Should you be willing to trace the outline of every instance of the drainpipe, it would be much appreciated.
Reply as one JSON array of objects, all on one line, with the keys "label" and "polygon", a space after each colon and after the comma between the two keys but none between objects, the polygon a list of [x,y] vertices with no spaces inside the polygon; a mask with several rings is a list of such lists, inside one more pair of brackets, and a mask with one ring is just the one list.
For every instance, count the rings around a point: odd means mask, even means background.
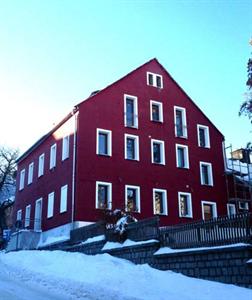
[{"label": "drainpipe", "polygon": [[77,139],[78,121],[78,116],[79,112],[78,111],[78,107],[75,107],[72,112],[72,114],[74,117],[74,132],[73,151],[73,158],[72,177],[72,204],[71,223],[72,230],[73,230],[75,226],[74,225],[74,221],[75,203],[75,181],[76,175],[75,177],[76,167],[76,152],[77,148],[76,147]]}]

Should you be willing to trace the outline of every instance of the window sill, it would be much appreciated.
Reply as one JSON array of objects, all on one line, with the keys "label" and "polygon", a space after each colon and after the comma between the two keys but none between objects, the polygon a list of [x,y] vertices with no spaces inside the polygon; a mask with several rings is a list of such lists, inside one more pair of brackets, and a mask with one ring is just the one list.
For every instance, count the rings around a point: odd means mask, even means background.
[{"label": "window sill", "polygon": [[187,139],[188,139],[188,136],[181,136],[175,135],[176,138]]},{"label": "window sill", "polygon": [[133,126],[125,125],[126,128],[138,129],[138,126]]},{"label": "window sill", "polygon": [[207,187],[213,187],[213,184],[205,184],[201,183],[202,186]]},{"label": "window sill", "polygon": [[130,161],[134,161],[139,162],[139,159],[135,159],[125,158],[125,160]]},{"label": "window sill", "polygon": [[165,163],[162,163],[152,162],[153,165],[165,166]]},{"label": "window sill", "polygon": [[190,215],[186,216],[180,216],[180,218],[188,218],[192,219],[194,217],[192,216],[188,216]]},{"label": "window sill", "polygon": [[107,154],[101,154],[97,153],[98,156],[105,157],[111,157],[113,155]]},{"label": "window sill", "polygon": [[151,120],[151,122],[161,124],[163,124],[163,121],[161,120]]},{"label": "window sill", "polygon": [[184,169],[185,170],[189,170],[189,167],[185,167],[177,166],[177,168],[183,170]]}]

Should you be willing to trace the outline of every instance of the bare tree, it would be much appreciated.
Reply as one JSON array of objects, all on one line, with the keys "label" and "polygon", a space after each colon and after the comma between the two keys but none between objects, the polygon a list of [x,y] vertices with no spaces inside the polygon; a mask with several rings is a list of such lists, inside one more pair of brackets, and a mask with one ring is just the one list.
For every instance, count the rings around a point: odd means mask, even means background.
[{"label": "bare tree", "polygon": [[0,147],[0,194],[2,193],[7,194],[13,190],[15,186],[16,170],[16,161],[19,154],[18,150],[4,147]]}]

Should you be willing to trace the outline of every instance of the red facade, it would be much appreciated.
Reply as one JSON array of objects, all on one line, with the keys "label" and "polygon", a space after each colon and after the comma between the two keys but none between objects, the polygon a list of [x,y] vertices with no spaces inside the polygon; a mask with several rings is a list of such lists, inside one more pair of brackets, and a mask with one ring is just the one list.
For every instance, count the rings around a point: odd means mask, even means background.
[{"label": "red facade", "polygon": [[[107,204],[107,208],[124,210],[133,185],[133,203],[137,199],[137,212],[132,213],[139,219],[154,216],[155,197],[162,199],[157,209],[162,225],[168,225],[202,219],[205,207],[204,217],[207,219],[209,206],[213,216],[227,214],[227,198],[225,184],[223,153],[223,136],[159,63],[153,59],[106,88],[80,103],[70,115],[22,156],[18,163],[18,170],[16,204],[16,211],[22,210],[22,219],[24,219],[26,206],[31,205],[30,211],[31,227],[35,216],[35,201],[42,197],[42,231],[75,221],[95,222],[101,215],[100,199],[110,199],[112,203]],[[67,210],[60,213],[60,192],[63,185],[67,185]],[[175,128],[176,114],[183,113],[183,129],[186,133],[183,138],[178,136],[178,127]],[[69,157],[62,161],[62,137],[70,135],[69,146]],[[130,142],[134,142],[134,150],[139,144],[138,160],[126,159],[127,146],[132,150]],[[50,148],[55,142],[57,145],[56,166],[50,170]],[[111,150],[110,155],[100,155],[97,143],[100,137]],[[45,153],[44,174],[38,178],[38,161],[40,153]],[[48,218],[48,195],[54,191],[53,216]],[[34,161],[33,183],[27,185],[28,165]],[[134,109],[132,114],[137,126],[127,126],[130,108]],[[160,116],[162,111],[162,119],[152,120],[156,103]],[[24,187],[20,190],[20,173],[25,169]],[[208,136],[204,136],[207,145],[200,145],[200,133],[204,135],[206,128]],[[182,205],[181,195],[186,197],[186,207]],[[204,171],[209,178],[204,180]],[[162,163],[154,163],[160,158]],[[186,165],[182,169],[178,164]],[[135,199],[135,192],[140,194]],[[111,137],[111,145],[107,142]],[[152,72],[150,79],[148,72]],[[104,198],[102,192],[107,193]],[[109,185],[102,186],[104,182]]]}]

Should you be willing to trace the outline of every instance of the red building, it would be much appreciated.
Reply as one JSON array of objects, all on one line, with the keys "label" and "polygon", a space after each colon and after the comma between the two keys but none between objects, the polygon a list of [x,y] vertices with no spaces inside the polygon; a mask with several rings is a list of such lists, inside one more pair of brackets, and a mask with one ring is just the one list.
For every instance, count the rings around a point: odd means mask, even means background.
[{"label": "red building", "polygon": [[16,202],[16,211],[17,219],[25,220],[25,227],[45,231],[55,228],[67,228],[80,226],[88,222],[95,222],[101,215],[103,209],[125,209],[132,212],[139,219],[159,215],[162,225],[168,225],[227,214],[227,198],[225,184],[223,152],[223,143],[224,137],[156,59],[152,59],[101,91],[93,92],[90,97],[76,106],[70,114],[19,158],[18,167]]}]

